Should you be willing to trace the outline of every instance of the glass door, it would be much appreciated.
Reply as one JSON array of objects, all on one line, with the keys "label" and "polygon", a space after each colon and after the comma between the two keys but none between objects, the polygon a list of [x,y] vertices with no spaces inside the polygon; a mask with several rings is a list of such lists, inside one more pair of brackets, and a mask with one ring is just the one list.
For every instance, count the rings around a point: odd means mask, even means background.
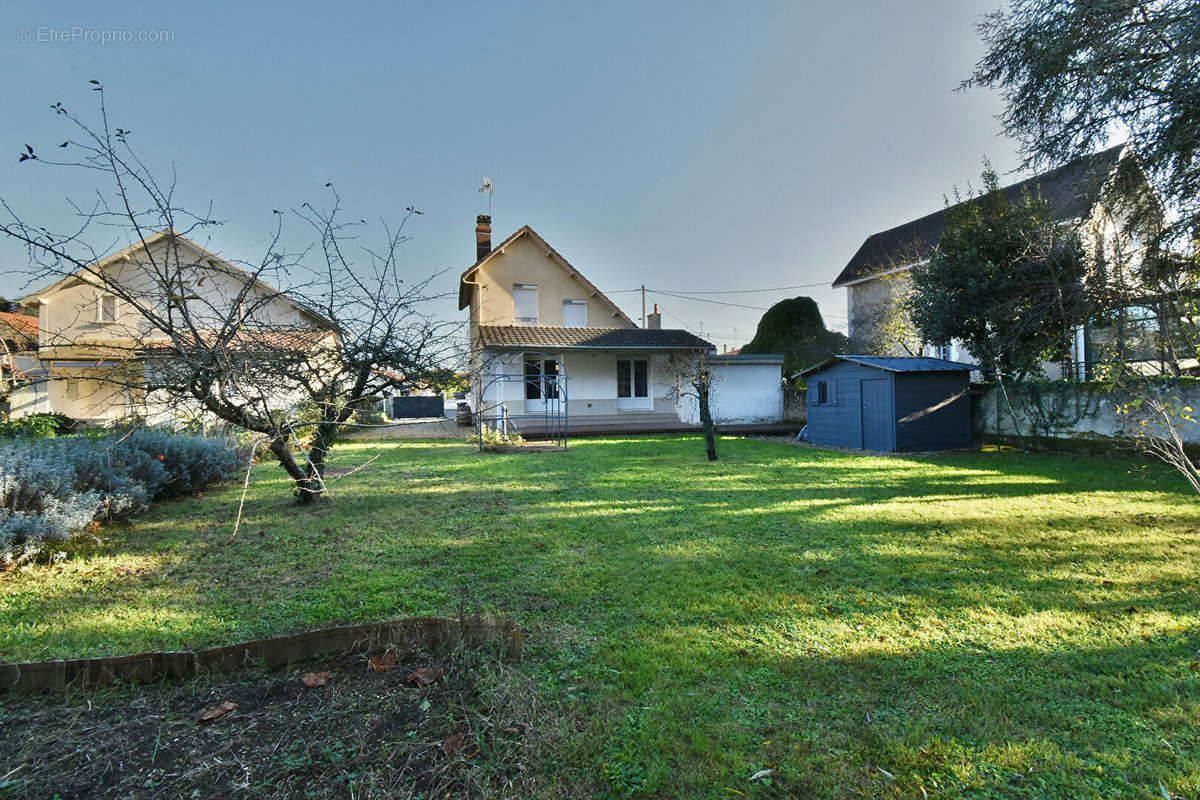
[{"label": "glass door", "polygon": [[652,410],[652,400],[649,395],[648,382],[648,360],[642,359],[617,359],[617,410]]}]

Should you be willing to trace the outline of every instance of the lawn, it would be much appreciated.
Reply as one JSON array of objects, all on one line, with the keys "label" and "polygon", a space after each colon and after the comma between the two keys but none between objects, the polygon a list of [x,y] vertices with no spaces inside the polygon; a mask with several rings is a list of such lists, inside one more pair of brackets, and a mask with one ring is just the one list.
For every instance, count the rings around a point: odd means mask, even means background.
[{"label": "lawn", "polygon": [[0,576],[0,657],[8,660],[71,657],[216,644],[332,623],[462,611],[507,615],[528,627],[523,671],[540,693],[557,735],[541,737],[534,778],[541,796],[836,797],[1151,797],[1200,795],[1200,503],[1169,470],[1120,460],[991,453],[889,458],[830,452],[752,440],[723,440],[721,461],[708,465],[694,436],[579,440],[565,453],[481,455],[455,442],[367,443],[339,448],[340,465],[376,461],[332,485],[331,500],[312,512],[292,505],[278,467],[256,467],[241,532],[231,535],[240,485],[161,505],[130,525],[111,527],[67,561]]}]

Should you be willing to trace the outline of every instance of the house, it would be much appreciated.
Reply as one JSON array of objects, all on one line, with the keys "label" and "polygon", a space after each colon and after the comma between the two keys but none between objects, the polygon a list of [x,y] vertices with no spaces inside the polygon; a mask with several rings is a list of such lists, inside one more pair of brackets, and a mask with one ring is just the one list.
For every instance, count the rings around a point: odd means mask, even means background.
[{"label": "house", "polygon": [[[714,356],[716,347],[686,330],[660,328],[654,314],[643,329],[527,224],[493,248],[490,215],[476,218],[476,262],[462,273],[459,285],[459,310],[469,309],[471,407],[486,425],[505,425],[524,432],[560,431],[565,424],[572,430],[682,430],[699,423],[694,401],[680,390],[680,377],[697,358]],[[713,398],[714,419],[729,424],[778,423],[782,416],[781,357],[757,357],[741,363],[734,357],[712,360],[714,372],[721,373]]]},{"label": "house", "polygon": [[18,417],[49,411],[45,373],[37,356],[38,322],[37,317],[11,312],[0,312],[0,416]]},{"label": "house", "polygon": [[182,411],[141,390],[150,371],[163,369],[174,346],[165,323],[151,324],[148,314],[177,322],[179,336],[194,339],[199,348],[214,340],[224,326],[234,325],[234,335],[227,336],[229,349],[244,353],[248,365],[263,351],[283,345],[314,349],[336,334],[331,323],[290,296],[175,231],[163,230],[63,277],[20,301],[25,308],[38,310],[36,360],[46,377],[44,409],[94,424],[108,424],[131,416],[166,422]]},{"label": "house", "polygon": [[842,354],[802,371],[807,380],[808,438],[814,444],[879,451],[943,450],[969,447],[972,443],[971,403],[969,384],[972,365],[927,357],[888,357]]},{"label": "house", "polygon": [[[1000,189],[1012,202],[1020,201],[1024,194],[1038,195],[1047,202],[1053,221],[1079,226],[1086,251],[1094,256],[1095,262],[1136,264],[1144,253],[1143,243],[1161,215],[1162,206],[1130,146],[1122,145],[1089,155],[1045,173]],[[869,236],[834,280],[832,288],[846,288],[849,334],[857,346],[876,352],[898,355],[928,355],[950,360],[975,361],[959,341],[919,353],[920,343],[905,340],[896,333],[896,327],[897,299],[907,281],[906,274],[915,267],[927,263],[947,225],[947,208]],[[1080,376],[1095,357],[1095,339],[1105,333],[1083,325],[1076,331],[1069,365],[1045,365],[1050,378]],[[1137,212],[1151,208],[1150,215]],[[1128,225],[1136,217],[1139,225]]]}]

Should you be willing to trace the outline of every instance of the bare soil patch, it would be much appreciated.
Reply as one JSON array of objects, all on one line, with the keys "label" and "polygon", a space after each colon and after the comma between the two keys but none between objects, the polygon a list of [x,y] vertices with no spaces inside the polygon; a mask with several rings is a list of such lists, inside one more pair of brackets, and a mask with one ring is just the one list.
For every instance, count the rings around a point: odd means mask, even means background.
[{"label": "bare soil patch", "polygon": [[0,740],[6,743],[0,770],[0,797],[28,798],[319,797],[470,797],[490,794],[489,787],[521,782],[525,739],[532,722],[507,702],[505,667],[484,654],[461,652],[436,654],[383,652],[309,662],[297,668],[201,678],[185,684],[109,688],[99,691],[5,697],[0,705]]}]

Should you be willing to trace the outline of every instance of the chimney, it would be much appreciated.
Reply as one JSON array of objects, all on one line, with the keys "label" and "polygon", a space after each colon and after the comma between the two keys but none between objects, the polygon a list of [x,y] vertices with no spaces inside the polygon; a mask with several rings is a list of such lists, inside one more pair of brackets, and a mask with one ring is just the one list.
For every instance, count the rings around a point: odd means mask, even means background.
[{"label": "chimney", "polygon": [[476,234],[477,246],[477,262],[481,260],[489,254],[492,249],[491,236],[491,219],[490,215],[481,215],[477,216]]},{"label": "chimney", "polygon": [[647,315],[646,325],[647,329],[661,329],[661,313],[660,315],[658,304],[654,303],[654,310],[652,314]]}]

